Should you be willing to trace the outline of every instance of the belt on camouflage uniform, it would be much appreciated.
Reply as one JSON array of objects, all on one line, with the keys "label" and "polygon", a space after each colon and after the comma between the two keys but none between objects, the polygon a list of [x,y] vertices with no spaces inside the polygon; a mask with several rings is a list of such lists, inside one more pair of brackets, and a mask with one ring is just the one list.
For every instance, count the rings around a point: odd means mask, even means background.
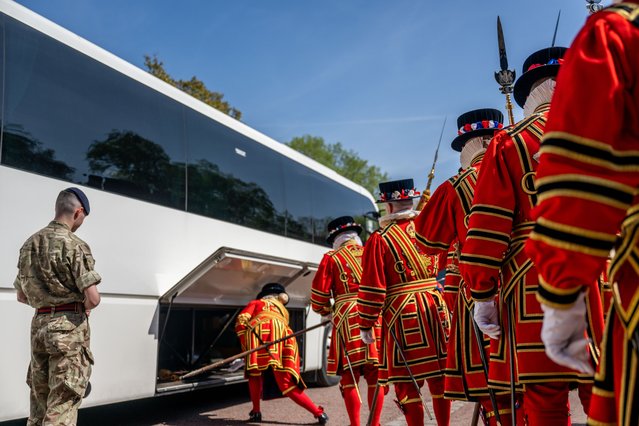
[{"label": "belt on camouflage uniform", "polygon": [[84,313],[85,309],[83,304],[79,302],[75,302],[73,303],[64,304],[53,306],[42,307],[36,309],[36,314],[46,314],[50,313],[52,314],[58,312],[67,312]]}]

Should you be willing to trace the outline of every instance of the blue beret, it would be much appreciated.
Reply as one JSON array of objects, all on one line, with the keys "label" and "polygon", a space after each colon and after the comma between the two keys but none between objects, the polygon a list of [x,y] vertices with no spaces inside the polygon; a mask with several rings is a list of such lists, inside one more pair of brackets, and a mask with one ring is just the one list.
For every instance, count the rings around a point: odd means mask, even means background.
[{"label": "blue beret", "polygon": [[87,216],[89,215],[90,211],[90,206],[89,201],[87,197],[83,191],[76,187],[71,187],[66,189],[65,188],[65,192],[69,192],[74,194],[77,197],[81,204]]}]

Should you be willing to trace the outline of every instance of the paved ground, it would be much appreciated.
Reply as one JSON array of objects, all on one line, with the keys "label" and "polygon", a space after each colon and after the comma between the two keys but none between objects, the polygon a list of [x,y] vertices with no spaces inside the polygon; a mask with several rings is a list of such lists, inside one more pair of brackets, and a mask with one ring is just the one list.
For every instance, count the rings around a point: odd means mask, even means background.
[{"label": "paved ground", "polygon": [[[251,407],[248,396],[248,390],[245,384],[225,387],[105,406],[82,409],[79,416],[78,426],[228,426],[245,424]],[[300,409],[286,398],[262,402],[263,425],[306,425],[317,424],[310,414]],[[337,387],[329,388],[311,388],[306,391],[316,404],[323,406],[330,417],[329,425],[344,426],[349,424],[342,400]],[[394,394],[392,390],[385,400],[382,416],[382,425],[387,426],[400,426],[406,424],[400,412],[393,402]],[[474,405],[470,403],[454,402],[452,407],[451,426],[463,426],[470,425]],[[573,409],[573,425],[584,425],[585,417],[574,391],[571,395],[571,405]],[[25,425],[24,420],[12,422],[0,423],[3,426]],[[368,413],[368,409],[362,409],[362,424],[365,424]],[[425,398],[430,404],[430,397],[425,386]],[[427,421],[426,425],[436,425],[434,421]]]}]

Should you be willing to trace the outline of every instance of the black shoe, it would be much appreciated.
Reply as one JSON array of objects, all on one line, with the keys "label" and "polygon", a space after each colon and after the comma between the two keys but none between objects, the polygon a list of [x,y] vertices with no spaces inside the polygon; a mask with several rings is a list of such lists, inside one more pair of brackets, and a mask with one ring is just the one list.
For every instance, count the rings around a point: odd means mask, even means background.
[{"label": "black shoe", "polygon": [[328,415],[324,412],[321,412],[323,413],[316,417],[317,420],[320,425],[325,425],[327,424],[329,419]]},{"label": "black shoe", "polygon": [[252,411],[249,413],[249,417],[248,422],[257,423],[261,422],[262,421],[262,417],[261,412],[256,412]]}]

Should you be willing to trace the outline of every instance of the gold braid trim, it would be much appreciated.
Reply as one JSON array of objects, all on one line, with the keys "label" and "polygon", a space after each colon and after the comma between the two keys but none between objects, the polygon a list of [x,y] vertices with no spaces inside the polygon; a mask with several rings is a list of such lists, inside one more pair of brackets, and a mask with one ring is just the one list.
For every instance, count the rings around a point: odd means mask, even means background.
[{"label": "gold braid trim", "polygon": [[[512,410],[508,408],[509,409],[502,409],[498,410],[498,411],[500,415],[504,414],[508,414],[512,413]],[[485,413],[485,417],[488,418],[493,417],[495,416],[495,412],[494,410],[492,411],[488,411]]]},{"label": "gold braid trim", "polygon": [[401,400],[397,400],[398,404],[403,405],[409,404],[412,403],[420,403],[422,402],[420,398],[414,398],[410,399],[406,396]]}]

